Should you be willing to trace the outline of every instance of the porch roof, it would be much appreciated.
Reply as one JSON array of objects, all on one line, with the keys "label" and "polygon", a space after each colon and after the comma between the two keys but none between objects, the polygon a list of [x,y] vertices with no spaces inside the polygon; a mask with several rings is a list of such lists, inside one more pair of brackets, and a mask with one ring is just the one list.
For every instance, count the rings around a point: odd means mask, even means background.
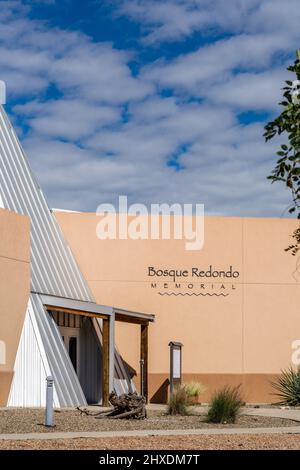
[{"label": "porch roof", "polygon": [[97,304],[93,302],[82,301],[61,297],[46,295],[41,295],[41,298],[44,305],[48,310],[61,311],[86,316],[102,318],[108,318],[115,315],[115,321],[143,324],[147,324],[150,322],[154,322],[155,318],[154,314],[149,314],[138,312]]}]

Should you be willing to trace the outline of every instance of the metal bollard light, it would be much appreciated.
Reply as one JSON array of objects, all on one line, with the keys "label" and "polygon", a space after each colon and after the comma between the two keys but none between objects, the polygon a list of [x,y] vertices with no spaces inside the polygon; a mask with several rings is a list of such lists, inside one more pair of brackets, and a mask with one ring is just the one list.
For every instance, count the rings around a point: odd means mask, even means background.
[{"label": "metal bollard light", "polygon": [[48,376],[47,378],[46,376],[46,400],[45,421],[45,426],[49,427],[53,427],[54,426],[53,417],[53,388],[54,380],[52,376]]}]

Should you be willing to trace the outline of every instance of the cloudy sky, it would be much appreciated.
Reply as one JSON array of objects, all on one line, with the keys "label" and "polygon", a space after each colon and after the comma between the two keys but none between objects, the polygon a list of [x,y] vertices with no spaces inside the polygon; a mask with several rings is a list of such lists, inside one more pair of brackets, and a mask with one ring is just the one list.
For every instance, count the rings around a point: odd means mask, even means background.
[{"label": "cloudy sky", "polygon": [[275,162],[276,142],[265,144],[262,136],[264,123],[277,114],[283,80],[291,78],[285,68],[293,60],[296,48],[300,48],[300,0],[90,0],[2,1],[0,5],[0,78],[6,81],[8,94],[6,107],[51,206],[63,208],[94,211],[101,202],[115,202],[118,195],[128,195],[130,202],[205,203],[206,213],[249,216],[283,216],[291,195],[279,184],[271,185],[266,179]]}]

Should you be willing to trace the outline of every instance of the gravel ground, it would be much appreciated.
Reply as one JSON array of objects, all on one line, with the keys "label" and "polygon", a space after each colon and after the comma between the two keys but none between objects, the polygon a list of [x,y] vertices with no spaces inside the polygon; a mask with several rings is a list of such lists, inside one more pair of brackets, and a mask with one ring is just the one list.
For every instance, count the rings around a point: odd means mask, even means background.
[{"label": "gravel ground", "polygon": [[181,437],[167,436],[148,437],[138,438],[115,438],[71,439],[44,441],[31,440],[21,441],[0,441],[0,449],[13,450],[31,450],[35,449],[46,450],[70,450],[74,449],[79,450],[136,450],[140,449],[149,450],[258,450],[262,449],[283,450],[300,450],[300,435],[272,435],[264,434],[262,435],[240,435],[196,436],[185,436]]},{"label": "gravel ground", "polygon": [[92,416],[85,415],[76,410],[72,410],[55,412],[54,417],[56,426],[53,428],[45,428],[43,424],[44,420],[44,411],[40,409],[11,409],[9,410],[0,410],[0,433],[18,433],[41,432],[80,431],[112,431],[116,430],[163,429],[187,429],[210,428],[223,428],[227,426],[242,427],[275,427],[300,425],[300,423],[287,419],[253,416],[240,416],[236,424],[222,425],[210,424],[205,422],[205,417],[198,414],[187,416],[171,416],[165,415],[163,411],[149,411],[147,420],[113,420],[105,418],[97,419]]}]

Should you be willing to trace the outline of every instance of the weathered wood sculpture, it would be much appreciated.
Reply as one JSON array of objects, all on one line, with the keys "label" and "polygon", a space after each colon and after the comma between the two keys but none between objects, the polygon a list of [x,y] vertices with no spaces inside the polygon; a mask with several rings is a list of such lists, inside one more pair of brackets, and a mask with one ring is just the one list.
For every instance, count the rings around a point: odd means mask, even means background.
[{"label": "weathered wood sculpture", "polygon": [[101,411],[97,413],[93,414],[85,409],[78,408],[81,412],[99,419],[100,418],[123,419],[144,419],[147,417],[146,406],[146,401],[145,397],[137,394],[136,392],[132,393],[123,394],[119,396],[114,392],[112,392],[109,397],[109,403],[113,406],[113,410],[109,410]]},{"label": "weathered wood sculpture", "polygon": [[109,400],[114,409],[110,414],[110,417],[115,418],[124,418],[143,419],[147,417],[146,408],[146,401],[143,396],[139,395],[136,392],[132,393],[124,394],[117,396],[113,391],[110,395]]}]

